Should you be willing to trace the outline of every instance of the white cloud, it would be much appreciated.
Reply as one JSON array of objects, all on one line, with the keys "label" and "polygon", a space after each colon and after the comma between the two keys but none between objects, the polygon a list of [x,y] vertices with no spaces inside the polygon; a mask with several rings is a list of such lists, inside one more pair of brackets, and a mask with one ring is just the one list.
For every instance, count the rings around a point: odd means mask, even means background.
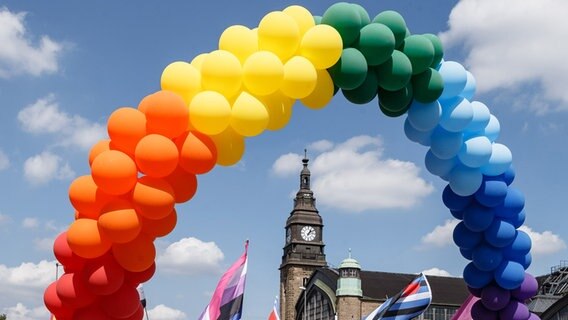
[{"label": "white cloud", "polygon": [[26,218],[22,221],[22,227],[27,228],[37,228],[39,225],[39,220],[36,218],[28,218],[30,217]]},{"label": "white cloud", "polygon": [[[312,187],[320,204],[350,212],[360,212],[368,210],[377,210],[389,208],[409,208],[415,205],[425,196],[433,192],[433,187],[419,176],[420,169],[413,163],[392,159],[383,159],[384,153],[381,139],[363,135],[354,137],[342,143],[333,146],[333,148],[316,156],[310,168],[312,175]],[[273,172],[283,175],[295,175],[299,174],[300,155],[289,153],[278,158],[273,166]]]},{"label": "white cloud", "polygon": [[518,229],[527,233],[531,239],[532,245],[531,253],[535,255],[543,255],[555,253],[562,250],[566,248],[566,244],[558,235],[554,234],[550,231],[545,231],[541,233],[534,231],[528,226],[522,226]]},{"label": "white cloud", "polygon": [[161,304],[149,310],[148,309],[149,318],[156,320],[184,320],[188,318],[185,313],[179,310],[168,307],[162,304]]},{"label": "white cloud", "polygon": [[9,158],[4,151],[0,149],[0,171],[7,169],[10,165],[10,161]]},{"label": "white cloud", "polygon": [[[565,85],[568,81],[568,66],[565,62],[565,57],[568,50],[568,43],[558,40],[565,38],[565,32],[568,28],[568,21],[564,15],[568,10],[568,2],[564,0],[503,0],[499,1],[489,0],[461,0],[453,9],[448,20],[449,30],[441,34],[441,39],[447,47],[462,47],[467,51],[466,64],[477,79],[478,91],[483,92],[499,89],[511,89],[511,93],[519,93],[526,92],[526,86],[539,84],[539,91],[530,90],[533,97],[543,98],[549,102],[544,106],[541,100],[531,107],[541,113],[551,109],[568,110],[568,93],[565,89]],[[533,100],[527,97],[520,100],[525,102]],[[562,101],[559,105],[553,101]]]},{"label": "white cloud", "polygon": [[[35,304],[42,299],[44,290],[49,284],[55,280],[55,261],[49,261],[43,260],[38,263],[24,262],[18,266],[12,267],[0,264],[0,300],[4,306],[15,305],[18,303]],[[7,317],[11,320],[13,318]]]},{"label": "white cloud", "polygon": [[426,275],[436,276],[445,277],[452,277],[452,276],[448,271],[434,267],[426,270],[421,271]]},{"label": "white cloud", "polygon": [[7,307],[3,309],[2,313],[6,314],[8,320],[45,320],[51,315],[45,307],[37,307],[30,309],[22,303],[18,303],[12,307]]},{"label": "white cloud", "polygon": [[9,216],[4,214],[0,213],[0,225],[6,224],[11,220]]},{"label": "white cloud", "polygon": [[421,242],[422,245],[430,247],[442,247],[453,244],[453,231],[456,226],[460,221],[456,219],[451,220],[446,220],[444,224],[436,226],[431,232],[422,237]]},{"label": "white cloud", "polygon": [[221,270],[220,264],[224,258],[224,254],[214,242],[205,242],[192,237],[184,238],[176,242],[171,244],[166,248],[165,252],[158,257],[157,261],[158,267],[169,273],[196,275],[207,274],[218,274]]},{"label": "white cloud", "polygon": [[308,149],[308,151],[314,150],[317,152],[322,152],[327,151],[333,148],[334,145],[333,142],[332,142],[328,140],[320,140],[310,144],[307,149]]},{"label": "white cloud", "polygon": [[106,136],[106,128],[102,125],[98,123],[94,123],[78,115],[70,115],[60,109],[54,95],[51,94],[43,98],[38,99],[37,101],[21,110],[18,114],[18,119],[24,131],[35,134],[55,134],[58,139],[58,144],[65,146],[76,146],[84,149],[88,149],[95,143]]},{"label": "white cloud", "polygon": [[26,13],[16,13],[10,12],[6,7],[0,7],[0,44],[0,77],[3,78],[8,78],[15,75],[26,74],[37,76],[46,73],[55,73],[58,69],[58,58],[62,50],[62,45],[54,41],[47,36],[41,36],[38,44],[32,43],[31,38],[35,37],[26,30],[25,23]]},{"label": "white cloud", "polygon": [[53,250],[53,246],[55,239],[55,237],[47,237],[43,238],[38,238],[34,239],[35,248],[40,251],[43,251],[48,252],[52,250]]},{"label": "white cloud", "polygon": [[75,172],[72,170],[67,162],[63,163],[63,159],[60,157],[45,150],[43,153],[29,158],[24,162],[24,176],[32,185],[44,185],[54,179],[63,180],[70,180],[75,176]]}]

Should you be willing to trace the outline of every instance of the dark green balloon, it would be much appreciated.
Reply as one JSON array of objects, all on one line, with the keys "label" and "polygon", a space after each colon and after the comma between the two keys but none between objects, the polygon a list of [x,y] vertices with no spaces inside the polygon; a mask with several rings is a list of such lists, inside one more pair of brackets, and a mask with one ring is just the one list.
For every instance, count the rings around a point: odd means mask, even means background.
[{"label": "dark green balloon", "polygon": [[389,117],[395,118],[403,115],[407,112],[410,107],[410,104],[405,108],[395,112],[385,109],[379,102],[379,107],[382,113]]},{"label": "dark green balloon", "polygon": [[376,74],[373,70],[369,70],[366,77],[365,81],[358,87],[352,90],[342,90],[343,95],[345,96],[347,100],[353,103],[358,104],[365,104],[373,100],[377,94],[378,86],[378,80]]},{"label": "dark green balloon", "polygon": [[413,86],[415,100],[424,103],[428,103],[432,102],[436,100],[441,96],[444,86],[442,77],[438,71],[434,69],[430,68],[425,71],[417,75],[413,76],[411,81]]},{"label": "dark green balloon", "polygon": [[360,36],[356,44],[356,46],[366,58],[367,62],[370,66],[376,66],[386,61],[393,53],[395,46],[395,37],[391,30],[385,25],[377,23],[372,23],[367,25],[360,30]]},{"label": "dark green balloon", "polygon": [[361,19],[361,25],[362,27],[370,23],[371,22],[370,17],[368,13],[364,7],[358,4],[354,3],[350,4],[355,7],[357,10]]},{"label": "dark green balloon", "polygon": [[386,90],[395,91],[405,87],[410,81],[412,74],[412,66],[410,61],[406,55],[398,50],[394,50],[390,58],[376,68],[379,84],[379,86]]},{"label": "dark green balloon", "polygon": [[434,48],[435,53],[433,61],[431,65],[432,68],[436,68],[440,63],[444,55],[443,49],[443,45],[440,39],[436,35],[432,34],[424,34],[424,37],[428,38],[431,42]]},{"label": "dark green balloon", "polygon": [[362,26],[361,17],[358,9],[351,4],[344,2],[340,2],[332,5],[326,10],[322,17],[321,24],[326,24],[335,28],[341,36],[344,48],[348,47],[355,42],[359,35],[359,31]]},{"label": "dark green balloon", "polygon": [[381,23],[385,25],[390,28],[394,35],[396,40],[396,44],[395,47],[399,47],[402,43],[406,35],[407,29],[406,24],[404,19],[398,12],[389,10],[390,11],[385,11],[378,14],[373,20],[373,22]]},{"label": "dark green balloon", "polygon": [[413,93],[412,84],[409,83],[406,87],[396,91],[390,91],[379,88],[378,92],[379,102],[380,107],[392,113],[397,114],[401,112],[403,113],[407,111],[412,101],[413,97]]},{"label": "dark green balloon", "polygon": [[412,66],[412,74],[415,75],[423,72],[427,70],[431,65],[433,61],[435,53],[434,47],[429,39],[423,36],[419,35],[411,35],[405,39],[401,47],[403,53],[408,57],[411,62]]},{"label": "dark green balloon", "polygon": [[358,50],[354,48],[345,48],[338,62],[328,70],[332,78],[335,85],[342,89],[352,90],[360,86],[365,81],[367,74],[367,63],[362,53]]},{"label": "dark green balloon", "polygon": [[320,16],[313,16],[315,25],[317,25],[321,24],[322,17]]}]

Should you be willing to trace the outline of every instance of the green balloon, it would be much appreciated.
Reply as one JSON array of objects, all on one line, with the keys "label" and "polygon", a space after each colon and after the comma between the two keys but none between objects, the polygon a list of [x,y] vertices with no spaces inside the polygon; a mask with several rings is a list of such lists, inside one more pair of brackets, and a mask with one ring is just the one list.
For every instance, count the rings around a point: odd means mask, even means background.
[{"label": "green balloon", "polygon": [[358,104],[365,104],[373,100],[377,94],[378,84],[378,80],[376,74],[373,70],[369,70],[366,77],[365,81],[358,87],[352,90],[342,90],[343,95],[345,96],[347,100],[353,103]]},{"label": "green balloon", "polygon": [[365,81],[367,74],[367,63],[362,53],[358,50],[354,48],[345,48],[338,62],[328,70],[336,86],[342,89],[352,90],[358,87]]},{"label": "green balloon", "polygon": [[394,35],[396,40],[396,45],[397,49],[403,42],[406,35],[407,29],[406,24],[404,19],[398,12],[389,10],[390,11],[385,11],[378,14],[373,20],[373,22],[381,23],[385,25],[390,28]]},{"label": "green balloon", "polygon": [[425,71],[412,77],[411,84],[412,82],[414,93],[414,99],[420,102],[424,103],[428,103],[432,102],[436,100],[441,96],[444,86],[443,79],[439,72],[434,69],[430,68]]},{"label": "green balloon", "polygon": [[321,24],[322,17],[320,16],[313,16],[315,25],[317,25]]},{"label": "green balloon", "polygon": [[367,62],[370,66],[376,66],[386,61],[393,53],[395,46],[395,37],[391,30],[385,25],[377,23],[372,23],[367,25],[360,30],[360,36],[356,44],[356,46],[366,58]]},{"label": "green balloon", "polygon": [[394,91],[404,88],[409,82],[412,75],[412,66],[410,61],[406,55],[398,50],[394,50],[390,58],[376,68],[379,84],[379,86],[386,90]]},{"label": "green balloon", "polygon": [[358,4],[354,3],[350,4],[355,7],[357,10],[361,19],[361,25],[362,27],[370,23],[371,22],[370,17],[368,13],[364,7]]},{"label": "green balloon", "polygon": [[444,55],[443,49],[443,45],[440,39],[436,35],[432,34],[424,34],[423,36],[430,40],[434,48],[435,54],[434,52],[434,57],[433,61],[431,65],[432,68],[436,68],[440,63]]},{"label": "green balloon", "polygon": [[410,107],[410,105],[408,105],[408,107],[404,109],[402,109],[396,112],[391,111],[387,109],[385,109],[379,102],[379,107],[382,113],[389,117],[395,118],[403,115],[407,112]]},{"label": "green balloon", "polygon": [[408,57],[411,62],[412,66],[412,74],[415,75],[423,72],[427,70],[431,65],[433,61],[435,53],[434,47],[429,39],[423,36],[419,35],[411,35],[405,39],[401,47],[403,53]]},{"label": "green balloon", "polygon": [[390,91],[379,88],[378,93],[379,100],[379,104],[381,108],[396,114],[403,113],[407,111],[412,101],[413,97],[413,93],[412,84],[409,83],[406,87],[396,91]]},{"label": "green balloon", "polygon": [[359,36],[359,31],[362,26],[361,17],[358,9],[351,4],[344,2],[340,2],[332,5],[326,10],[322,17],[321,24],[326,24],[335,28],[341,36],[344,48],[348,47],[355,42],[355,41]]}]

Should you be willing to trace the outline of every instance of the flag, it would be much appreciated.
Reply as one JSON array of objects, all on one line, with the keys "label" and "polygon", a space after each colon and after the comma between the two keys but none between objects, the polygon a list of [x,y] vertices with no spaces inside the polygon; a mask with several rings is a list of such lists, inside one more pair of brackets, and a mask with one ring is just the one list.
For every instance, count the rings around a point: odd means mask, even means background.
[{"label": "flag", "polygon": [[242,307],[245,285],[248,260],[247,254],[248,248],[248,239],[245,245],[245,251],[241,257],[223,274],[208,305],[199,318],[199,320],[240,320],[242,313]]},{"label": "flag", "polygon": [[279,300],[277,295],[274,302],[273,308],[268,318],[268,320],[280,320],[279,311]]},{"label": "flag", "polygon": [[388,299],[380,306],[365,318],[365,320],[406,320],[411,319],[423,313],[430,304],[432,297],[431,289],[425,275],[422,274],[410,283],[400,292],[396,295]]},{"label": "flag", "polygon": [[137,288],[137,289],[139,296],[141,304],[144,307],[142,308],[146,308],[146,300],[144,292],[143,285],[141,284],[139,284]]},{"label": "flag", "polygon": [[454,315],[451,319],[452,320],[472,320],[471,312],[472,306],[480,299],[472,295],[469,295],[468,297]]}]

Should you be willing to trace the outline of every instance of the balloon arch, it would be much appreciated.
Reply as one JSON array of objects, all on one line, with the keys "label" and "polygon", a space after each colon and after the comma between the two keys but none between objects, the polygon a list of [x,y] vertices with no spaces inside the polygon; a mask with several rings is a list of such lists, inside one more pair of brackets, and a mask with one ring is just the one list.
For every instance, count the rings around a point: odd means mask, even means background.
[{"label": "balloon arch", "polygon": [[226,28],[219,40],[219,50],[197,56],[190,63],[178,61],[166,66],[161,77],[161,90],[143,98],[137,108],[119,108],[108,119],[109,140],[99,141],[88,154],[92,173],[73,180],[69,189],[70,201],[76,210],[74,223],[54,241],[54,253],[66,272],[44,291],[45,306],[59,319],[142,319],[143,313],[136,289],[137,285],[150,279],[155,271],[155,238],[164,236],[173,230],[177,219],[174,204],[189,201],[197,189],[197,175],[205,174],[217,164],[227,166],[237,163],[244,152],[244,138],[285,127],[290,118],[295,99],[312,109],[323,108],[339,90],[351,102],[364,105],[378,96],[379,109],[389,117],[407,116],[403,130],[409,139],[429,148],[424,160],[428,171],[449,182],[441,197],[453,216],[461,221],[454,230],[453,238],[462,256],[471,261],[464,269],[463,276],[471,293],[481,298],[472,309],[473,319],[539,319],[525,307],[524,301],[536,294],[537,285],[534,277],[525,272],[531,262],[531,242],[527,234],[519,230],[525,219],[523,194],[511,186],[515,175],[511,166],[512,154],[506,146],[496,142],[500,129],[499,122],[484,104],[473,100],[476,86],[474,77],[457,62],[444,61],[442,43],[434,34],[411,35],[402,16],[394,11],[384,11],[371,19],[366,10],[357,4],[337,3],[327,9],[322,17],[315,16],[299,5],[266,14],[255,29],[237,25]]}]

